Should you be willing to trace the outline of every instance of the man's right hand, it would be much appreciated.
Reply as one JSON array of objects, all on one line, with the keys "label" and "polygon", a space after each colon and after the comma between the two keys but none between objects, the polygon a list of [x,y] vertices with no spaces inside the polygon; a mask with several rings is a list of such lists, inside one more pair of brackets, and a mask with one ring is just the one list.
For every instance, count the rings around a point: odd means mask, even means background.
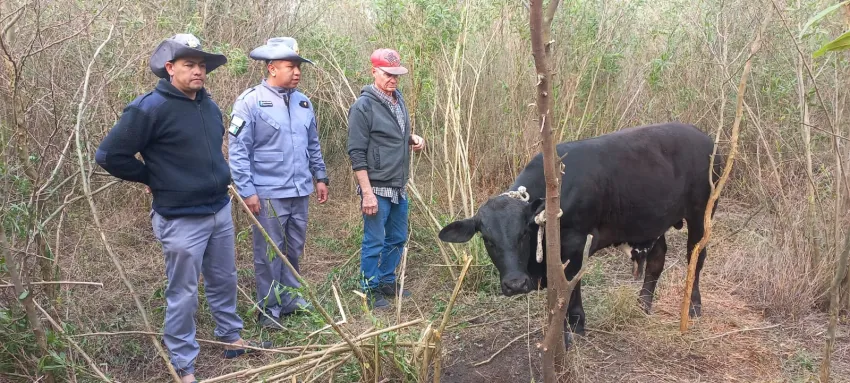
[{"label": "man's right hand", "polygon": [[245,199],[245,203],[252,214],[257,215],[259,214],[260,210],[260,202],[258,197],[259,196],[255,194]]},{"label": "man's right hand", "polygon": [[362,212],[367,215],[375,215],[378,210],[378,204],[377,199],[375,195],[371,193],[365,194],[364,192],[362,200]]}]

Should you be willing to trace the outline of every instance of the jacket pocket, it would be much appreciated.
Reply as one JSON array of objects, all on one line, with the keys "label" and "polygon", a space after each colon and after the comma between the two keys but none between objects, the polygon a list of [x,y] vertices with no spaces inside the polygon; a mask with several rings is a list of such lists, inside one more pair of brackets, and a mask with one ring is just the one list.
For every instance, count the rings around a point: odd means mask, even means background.
[{"label": "jacket pocket", "polygon": [[374,164],[375,169],[381,169],[381,154],[380,156],[381,149],[380,147],[376,147],[373,152],[373,156]]},{"label": "jacket pocket", "polygon": [[268,125],[272,127],[273,129],[278,130],[280,129],[280,125],[273,117],[262,111],[258,111],[258,113],[257,113],[263,122]]},{"label": "jacket pocket", "polygon": [[283,151],[256,151],[253,156],[253,165],[254,171],[252,175],[253,183],[257,185],[283,185],[288,177],[284,174],[287,170],[284,164],[285,155]]}]

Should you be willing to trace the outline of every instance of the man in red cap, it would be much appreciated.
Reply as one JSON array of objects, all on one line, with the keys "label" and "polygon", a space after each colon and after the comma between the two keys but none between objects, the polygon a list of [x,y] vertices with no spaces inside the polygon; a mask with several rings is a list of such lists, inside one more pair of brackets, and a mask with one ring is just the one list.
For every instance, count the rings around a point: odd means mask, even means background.
[{"label": "man in red cap", "polygon": [[364,223],[364,232],[361,250],[361,285],[368,298],[370,306],[377,309],[390,306],[387,299],[400,295],[407,297],[411,293],[398,290],[395,272],[407,239],[408,219],[408,204],[406,186],[408,180],[411,149],[418,152],[425,148],[425,140],[421,137],[411,133],[409,114],[401,93],[397,88],[399,76],[409,72],[402,66],[399,54],[393,49],[377,49],[371,54],[372,74],[375,83],[363,87],[358,98],[349,110],[348,121],[349,128],[348,151],[358,184],[357,192],[361,197],[361,207]]}]

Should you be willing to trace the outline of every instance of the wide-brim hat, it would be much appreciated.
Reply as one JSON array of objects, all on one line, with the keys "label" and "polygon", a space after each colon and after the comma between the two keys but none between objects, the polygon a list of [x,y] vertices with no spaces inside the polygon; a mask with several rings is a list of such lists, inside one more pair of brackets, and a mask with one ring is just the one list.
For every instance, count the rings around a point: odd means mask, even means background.
[{"label": "wide-brim hat", "polygon": [[277,60],[282,60],[300,62],[314,63],[310,60],[300,56],[297,41],[291,37],[274,37],[268,39],[265,44],[252,50],[249,55],[252,59],[268,61]]},{"label": "wide-brim hat", "polygon": [[201,57],[206,65],[206,72],[209,73],[227,62],[227,58],[222,54],[211,53],[203,51],[201,45],[200,40],[192,34],[178,34],[166,39],[159,44],[152,54],[149,65],[152,72],[160,78],[166,79],[170,77],[165,67],[165,63],[184,57]]},{"label": "wide-brim hat", "polygon": [[370,61],[374,67],[393,75],[403,75],[408,73],[408,69],[401,65],[401,58],[396,50],[385,48],[374,50],[370,57]]}]

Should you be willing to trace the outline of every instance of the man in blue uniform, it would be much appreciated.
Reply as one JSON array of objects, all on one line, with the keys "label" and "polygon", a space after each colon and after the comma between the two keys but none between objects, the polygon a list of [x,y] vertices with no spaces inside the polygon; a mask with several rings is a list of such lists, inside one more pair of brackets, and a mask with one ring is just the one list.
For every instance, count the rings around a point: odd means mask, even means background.
[{"label": "man in blue uniform", "polygon": [[[302,62],[312,62],[300,56],[296,40],[289,37],[276,37],[251,52],[250,58],[265,61],[268,75],[261,83],[243,92],[234,103],[229,129],[229,153],[230,169],[238,191],[252,212],[293,266],[298,270],[300,257],[304,248],[307,225],[309,196],[314,190],[313,179],[319,203],[324,203],[328,197],[328,180],[319,142],[315,115],[311,101],[296,88],[300,80]],[[310,309],[304,299],[292,290],[301,287],[299,282],[284,263],[269,247],[258,228],[253,228],[253,245],[257,299],[264,312],[259,313],[260,324],[266,328],[281,329],[280,319],[301,308]]]},{"label": "man in blue uniform", "polygon": [[[221,148],[225,132],[221,111],[205,90],[204,85],[207,73],[226,63],[226,56],[202,52],[199,39],[190,34],[178,34],[160,43],[150,59],[150,68],[160,79],[154,90],[138,97],[125,108],[119,120],[96,150],[96,162],[110,174],[121,179],[145,184],[153,196],[151,216],[154,234],[161,243],[164,254],[168,282],[165,294],[167,303],[163,340],[169,351],[172,363],[184,382],[194,382],[194,362],[199,352],[194,317],[197,310],[199,274],[203,272],[206,296],[216,327],[214,332],[221,342],[230,343],[223,354],[228,359],[248,352],[244,345],[259,346],[241,339],[242,321],[236,312],[237,284],[234,232],[230,201],[227,192],[230,176]],[[142,153],[144,163],[135,158],[136,153]],[[261,347],[271,347],[271,342],[264,342]]]}]

